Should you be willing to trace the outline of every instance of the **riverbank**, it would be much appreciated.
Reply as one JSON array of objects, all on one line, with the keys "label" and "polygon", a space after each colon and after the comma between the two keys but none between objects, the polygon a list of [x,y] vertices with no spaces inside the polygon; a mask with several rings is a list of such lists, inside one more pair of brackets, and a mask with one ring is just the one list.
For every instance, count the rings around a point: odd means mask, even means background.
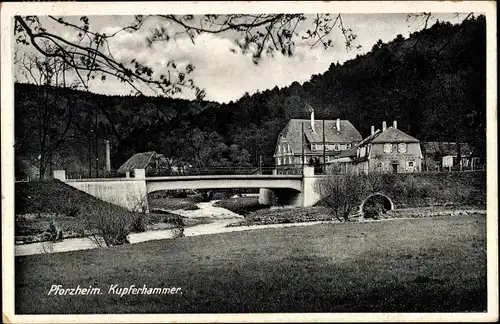
[{"label": "riverbank", "polygon": [[[245,216],[245,220],[227,225],[232,227],[277,224],[282,224],[311,222],[326,221],[339,222],[339,220],[334,216],[329,208],[322,206],[315,207],[288,207],[264,209],[249,213]],[[486,206],[472,206],[450,205],[448,206],[439,206],[417,207],[406,208],[389,211],[374,218],[362,218],[358,215],[350,218],[351,221],[392,219],[409,218],[420,218],[442,216],[453,216],[477,214],[486,215]]]},{"label": "riverbank", "polygon": [[[240,221],[244,217],[228,210],[218,207],[212,205],[218,201],[213,201],[209,202],[201,202],[196,204],[197,209],[191,209],[165,210],[160,208],[154,209],[155,213],[141,214],[142,221],[148,223],[144,231],[134,231],[128,235],[128,242],[132,244],[153,240],[166,239],[171,239],[175,237],[179,234],[179,229],[175,224],[175,219],[182,219],[183,227],[183,236],[192,236],[209,234],[228,231],[227,226],[235,222]],[[16,241],[15,252],[16,256],[49,253],[65,252],[69,251],[93,249],[101,247],[89,238],[82,227],[81,231],[73,232],[69,232],[66,228],[64,237],[56,241],[52,240],[48,240],[46,236],[41,235],[40,240],[24,243],[16,236]],[[69,218],[68,223],[71,228],[75,228],[79,224],[83,226],[81,222],[74,218]],[[58,215],[50,215],[46,218],[53,221]],[[35,217],[31,217],[40,224],[41,220]],[[74,233],[73,237],[69,236],[68,233]],[[63,216],[59,215],[62,220],[66,218]]]}]

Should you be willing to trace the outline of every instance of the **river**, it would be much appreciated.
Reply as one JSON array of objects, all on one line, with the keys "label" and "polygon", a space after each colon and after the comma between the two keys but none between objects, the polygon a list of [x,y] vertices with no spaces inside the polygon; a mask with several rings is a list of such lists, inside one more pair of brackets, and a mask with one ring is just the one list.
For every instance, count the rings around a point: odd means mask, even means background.
[{"label": "river", "polygon": [[[169,212],[178,214],[185,217],[194,218],[210,218],[210,223],[201,224],[190,227],[184,228],[184,236],[192,236],[212,234],[259,229],[311,225],[317,224],[322,222],[291,223],[283,224],[255,225],[232,227],[226,227],[230,224],[241,221],[244,217],[223,208],[213,206],[216,200],[213,201],[198,203],[199,210],[174,210]],[[15,245],[15,256],[63,252],[99,248],[94,242],[87,238],[71,238],[56,242],[41,242]],[[133,233],[129,234],[129,238],[130,244],[154,240],[169,239],[173,238],[174,234],[172,229],[167,229],[163,230],[152,230],[139,233]]]}]

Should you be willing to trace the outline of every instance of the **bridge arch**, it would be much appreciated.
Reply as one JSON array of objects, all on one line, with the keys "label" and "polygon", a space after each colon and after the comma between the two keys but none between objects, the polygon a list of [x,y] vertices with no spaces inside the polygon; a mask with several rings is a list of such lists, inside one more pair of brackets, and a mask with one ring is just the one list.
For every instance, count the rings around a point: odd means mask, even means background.
[{"label": "bridge arch", "polygon": [[385,210],[394,210],[394,204],[391,198],[385,194],[380,192],[376,192],[376,193],[371,194],[362,201],[359,207],[359,212],[363,214],[365,213],[365,204],[371,199],[375,197],[381,197],[383,201],[383,206]]}]

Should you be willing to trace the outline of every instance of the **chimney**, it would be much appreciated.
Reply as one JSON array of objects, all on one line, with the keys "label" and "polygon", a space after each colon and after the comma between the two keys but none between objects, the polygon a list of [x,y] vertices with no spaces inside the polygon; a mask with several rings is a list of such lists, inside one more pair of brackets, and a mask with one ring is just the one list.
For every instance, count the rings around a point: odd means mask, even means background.
[{"label": "chimney", "polygon": [[337,118],[336,121],[336,127],[337,131],[340,131],[340,118]]},{"label": "chimney", "polygon": [[372,124],[371,129],[371,134],[372,136],[375,132],[375,128]]},{"label": "chimney", "polygon": [[111,170],[110,151],[110,144],[109,140],[106,140],[106,170],[109,171]]},{"label": "chimney", "polygon": [[383,121],[382,126],[382,131],[386,131],[387,125],[386,121]]},{"label": "chimney", "polygon": [[314,133],[315,131],[314,122],[315,124],[314,115],[314,111],[315,110],[311,109],[310,122],[311,120],[311,128]]},{"label": "chimney", "polygon": [[397,122],[395,119],[393,122],[393,128],[397,129]]}]

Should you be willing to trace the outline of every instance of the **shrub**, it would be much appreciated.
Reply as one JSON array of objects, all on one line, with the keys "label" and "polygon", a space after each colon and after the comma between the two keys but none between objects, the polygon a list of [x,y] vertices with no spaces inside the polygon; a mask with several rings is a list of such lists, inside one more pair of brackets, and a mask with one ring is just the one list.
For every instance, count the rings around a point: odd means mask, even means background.
[{"label": "shrub", "polygon": [[134,222],[134,213],[122,209],[98,206],[95,206],[92,210],[88,211],[84,218],[83,222],[89,238],[93,240],[98,246],[103,246],[103,242],[107,246],[112,246],[125,244],[129,243],[128,239],[128,235],[132,230]]},{"label": "shrub", "polygon": [[49,228],[46,233],[46,239],[49,241],[56,241],[61,240],[63,239],[63,235],[62,231],[53,220],[51,220],[49,226]]},{"label": "shrub", "polygon": [[333,174],[322,180],[317,184],[317,189],[323,198],[324,202],[334,216],[341,221],[347,221],[351,212],[357,208],[361,202],[361,200],[367,190],[367,185],[363,175],[352,173],[347,173],[342,175],[335,175]]},{"label": "shrub", "polygon": [[136,213],[131,227],[131,231],[134,232],[145,232],[148,228],[146,219],[146,215],[142,213]]},{"label": "shrub", "polygon": [[184,233],[185,223],[183,217],[179,215],[173,214],[169,214],[171,215],[166,216],[164,220],[165,223],[169,223],[174,225],[174,238],[180,237],[184,237]]}]

